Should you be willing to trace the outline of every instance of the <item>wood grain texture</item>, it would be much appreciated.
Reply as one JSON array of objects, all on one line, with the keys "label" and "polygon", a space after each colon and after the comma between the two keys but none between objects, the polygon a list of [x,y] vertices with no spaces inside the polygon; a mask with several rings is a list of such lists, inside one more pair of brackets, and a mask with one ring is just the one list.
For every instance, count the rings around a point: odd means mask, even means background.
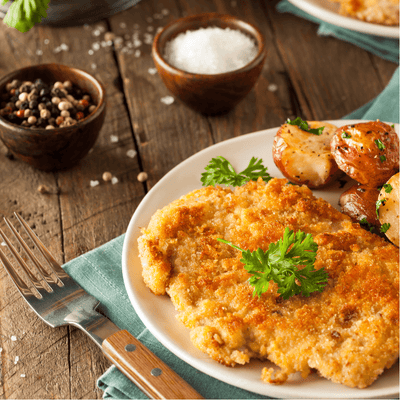
[{"label": "wood grain texture", "polygon": [[107,356],[121,371],[138,385],[150,398],[161,399],[202,399],[203,397],[161,360],[126,330],[122,330],[112,335],[103,342],[102,347]]},{"label": "wood grain texture", "polygon": [[[0,142],[0,228],[6,229],[1,216],[11,217],[14,211],[20,212],[61,264],[68,261],[124,233],[134,211],[146,192],[175,166],[193,154],[215,143],[251,132],[278,126],[289,117],[301,116],[306,119],[338,119],[377,96],[389,81],[397,66],[348,43],[329,37],[317,37],[317,25],[289,14],[278,13],[275,8],[278,1],[186,0],[142,0],[139,4],[106,20],[90,25],[65,28],[38,26],[23,34],[0,23],[1,56],[0,61],[0,76],[21,67],[40,63],[57,62],[86,70],[102,81],[106,89],[108,101],[106,120],[93,150],[74,168],[56,173],[41,172],[21,162],[7,158],[6,148]],[[226,115],[206,117],[195,112],[177,100],[169,105],[162,102],[163,97],[171,95],[155,72],[151,54],[152,37],[158,28],[177,18],[203,12],[216,12],[232,14],[253,23],[263,32],[267,45],[267,57],[259,79],[246,98]],[[68,327],[50,329],[35,316],[20,297],[2,267],[0,268],[0,399],[101,398],[103,392],[96,388],[96,379],[111,365],[100,350],[79,330]],[[104,46],[106,31],[111,31],[119,39],[115,46]],[[59,190],[59,194],[41,194],[36,190],[40,183]],[[104,171],[109,171],[119,181],[115,184],[101,180]],[[137,174],[145,170],[150,178],[144,183],[137,182]],[[138,152],[132,159],[126,154],[132,150]],[[98,181],[99,185],[92,187],[90,181]]]}]

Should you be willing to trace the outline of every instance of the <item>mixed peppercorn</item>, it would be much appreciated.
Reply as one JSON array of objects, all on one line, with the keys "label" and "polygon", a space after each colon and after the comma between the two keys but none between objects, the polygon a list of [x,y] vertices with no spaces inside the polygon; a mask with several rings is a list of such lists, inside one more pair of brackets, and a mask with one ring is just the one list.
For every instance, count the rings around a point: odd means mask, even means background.
[{"label": "mixed peppercorn", "polygon": [[67,127],[73,125],[82,120],[92,113],[97,108],[90,95],[69,81],[61,82],[56,82],[52,84],[45,83],[42,79],[37,79],[33,82],[27,81],[21,81],[16,79],[7,84],[5,88],[5,92],[1,94],[1,101],[0,116],[12,123],[27,127],[34,129],[53,129],[57,127]]}]

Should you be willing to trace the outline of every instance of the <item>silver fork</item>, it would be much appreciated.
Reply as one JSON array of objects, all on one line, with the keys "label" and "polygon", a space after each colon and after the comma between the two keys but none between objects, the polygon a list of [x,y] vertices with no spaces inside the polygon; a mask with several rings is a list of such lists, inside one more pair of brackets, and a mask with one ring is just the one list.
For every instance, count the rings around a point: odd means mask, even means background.
[{"label": "silver fork", "polygon": [[0,249],[0,258],[5,268],[18,290],[29,305],[41,319],[53,328],[68,324],[76,326],[88,334],[93,341],[101,348],[109,360],[151,398],[167,399],[171,398],[203,398],[200,394],[126,330],[121,330],[112,322],[96,310],[100,302],[84,291],[61,267],[26,222],[15,212],[16,217],[28,235],[47,262],[49,268],[47,270],[34,254],[8,219],[4,219],[15,238],[31,261],[29,267],[0,228],[0,234],[15,259],[26,275],[25,281]]}]

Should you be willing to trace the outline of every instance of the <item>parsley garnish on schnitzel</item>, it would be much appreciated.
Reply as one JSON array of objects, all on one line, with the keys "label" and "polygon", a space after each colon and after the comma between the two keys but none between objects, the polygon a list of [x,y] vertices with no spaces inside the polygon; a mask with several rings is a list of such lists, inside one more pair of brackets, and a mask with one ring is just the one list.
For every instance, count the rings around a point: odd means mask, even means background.
[{"label": "parsley garnish on schnitzel", "polygon": [[267,170],[267,168],[262,165],[262,160],[255,157],[252,157],[249,164],[246,169],[239,173],[236,173],[231,163],[222,156],[217,157],[212,159],[205,168],[206,172],[202,173],[201,181],[203,186],[207,186],[221,184],[235,186],[240,186],[251,180],[257,181],[260,176],[265,182],[267,182],[272,179]]},{"label": "parsley garnish on schnitzel", "polygon": [[[275,243],[271,243],[268,250],[265,252],[259,248],[256,251],[244,250],[226,240],[218,238],[218,240],[233,247],[242,252],[242,257],[241,261],[248,272],[253,275],[248,281],[254,288],[253,297],[256,293],[259,297],[267,291],[271,280],[278,284],[278,291],[285,300],[294,295],[301,294],[307,297],[314,291],[322,292],[327,282],[328,275],[324,269],[315,270],[314,265],[318,246],[313,239],[312,235],[299,231],[296,233],[286,228],[282,239]],[[301,270],[297,266],[305,266]]]}]

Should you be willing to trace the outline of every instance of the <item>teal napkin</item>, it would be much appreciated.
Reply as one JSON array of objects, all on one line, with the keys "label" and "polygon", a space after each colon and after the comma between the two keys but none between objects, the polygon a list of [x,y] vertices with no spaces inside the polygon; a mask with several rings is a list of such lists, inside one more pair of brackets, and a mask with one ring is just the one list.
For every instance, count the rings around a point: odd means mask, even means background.
[{"label": "teal napkin", "polygon": [[[332,36],[355,45],[392,62],[399,63],[399,40],[371,35],[343,28],[324,22],[317,18],[312,16],[293,5],[287,0],[282,0],[276,7],[279,12],[288,12],[319,24],[318,35],[325,36]],[[357,119],[374,120],[379,119],[383,121],[390,122],[399,123],[399,67],[395,72],[389,83],[383,91],[377,97],[358,109],[343,117],[346,119]]]},{"label": "teal napkin", "polygon": [[[147,347],[173,369],[205,398],[220,399],[268,399],[269,397],[258,395],[222,382],[195,369],[177,357],[156,340],[140,320],[131,304],[124,286],[122,271],[122,253],[124,234],[94,250],[82,255],[62,266],[72,278],[84,289],[100,301],[102,312],[122,329],[126,329],[138,339]],[[104,391],[104,399],[147,399],[146,395],[112,365],[98,380],[98,387]]]}]

